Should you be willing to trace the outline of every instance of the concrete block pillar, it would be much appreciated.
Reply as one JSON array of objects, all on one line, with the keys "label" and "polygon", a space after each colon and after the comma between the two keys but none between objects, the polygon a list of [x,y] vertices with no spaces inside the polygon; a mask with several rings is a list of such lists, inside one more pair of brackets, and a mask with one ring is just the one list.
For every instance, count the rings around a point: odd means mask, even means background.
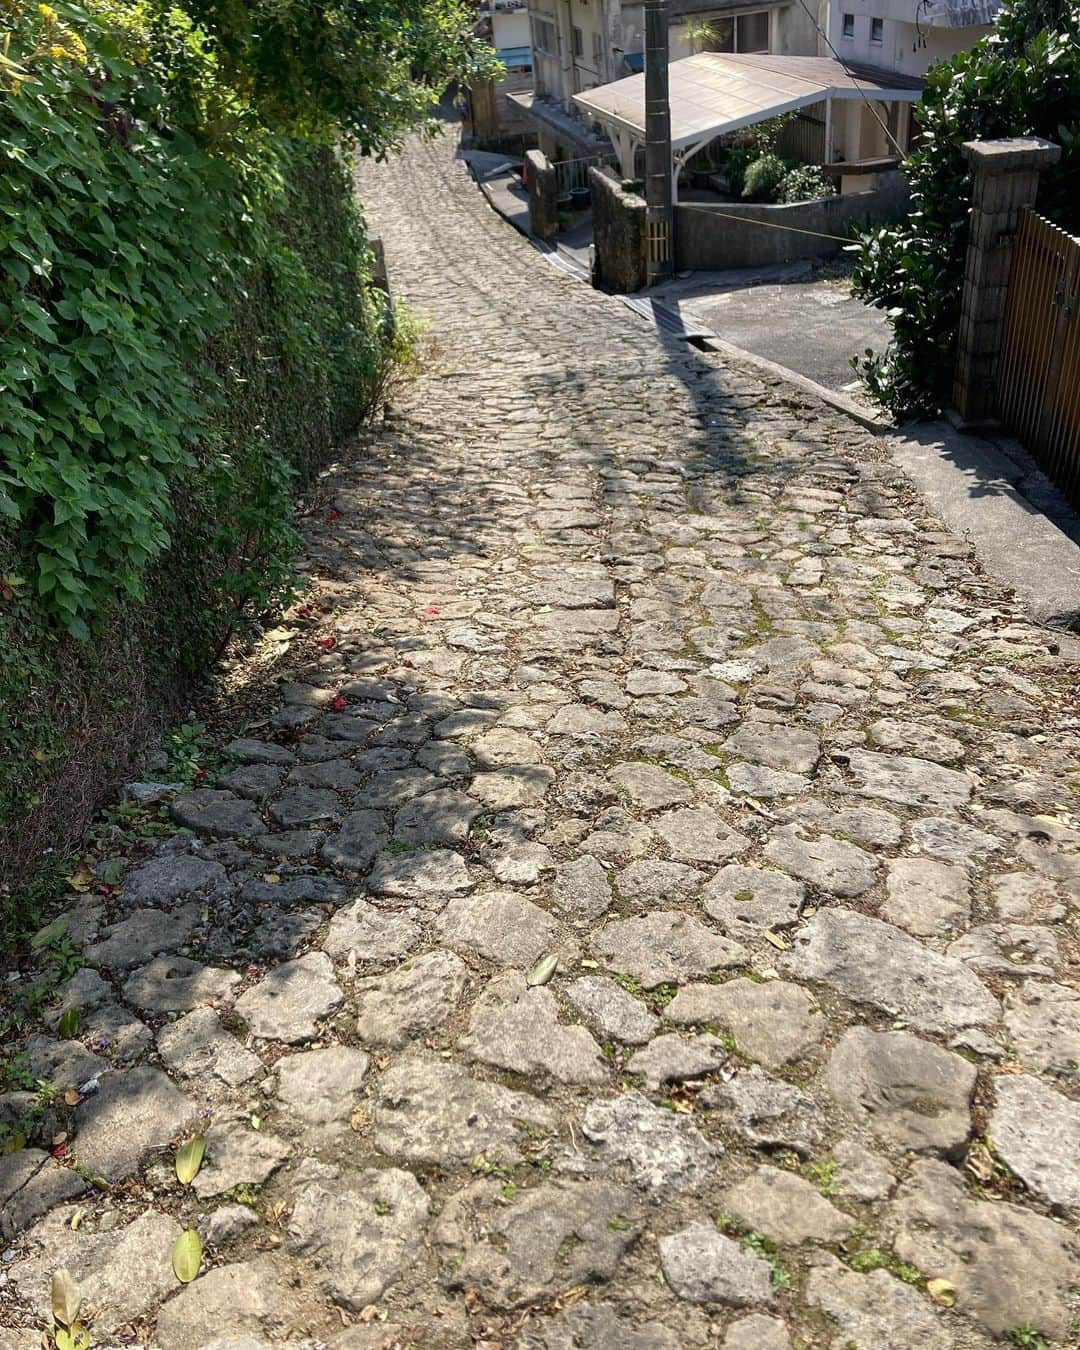
[{"label": "concrete block pillar", "polygon": [[974,174],[969,240],[966,258],[956,370],[954,377],[953,402],[962,424],[973,426],[993,420],[996,412],[995,378],[1002,340],[1013,243],[1022,207],[1035,205],[1040,172],[1060,159],[1060,146],[1035,137],[965,142],[963,149]]},{"label": "concrete block pillar", "polygon": [[542,241],[551,242],[558,236],[557,172],[541,149],[531,149],[526,152],[525,160],[531,234]]}]

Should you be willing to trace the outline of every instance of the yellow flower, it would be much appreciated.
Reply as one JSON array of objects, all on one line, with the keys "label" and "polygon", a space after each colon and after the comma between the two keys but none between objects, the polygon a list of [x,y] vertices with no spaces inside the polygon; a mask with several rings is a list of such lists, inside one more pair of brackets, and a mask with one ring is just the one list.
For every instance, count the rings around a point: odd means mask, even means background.
[{"label": "yellow flower", "polygon": [[39,14],[47,23],[54,23],[58,21],[58,13],[51,5],[42,3],[38,7]]}]

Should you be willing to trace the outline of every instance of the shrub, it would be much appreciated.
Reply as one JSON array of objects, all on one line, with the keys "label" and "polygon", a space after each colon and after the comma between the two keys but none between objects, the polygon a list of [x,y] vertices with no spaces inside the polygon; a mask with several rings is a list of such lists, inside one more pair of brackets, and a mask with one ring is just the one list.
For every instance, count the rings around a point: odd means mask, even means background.
[{"label": "shrub", "polygon": [[[312,482],[346,434],[377,406],[415,338],[370,282],[368,250],[347,159],[331,147],[335,138],[383,154],[472,58],[455,0],[432,0],[419,18],[406,0],[384,7],[303,3],[154,5],[132,0],[32,5],[0,0],[0,911],[5,884],[78,838],[100,794],[124,771],[132,750],[235,632],[291,591],[294,493]],[[394,50],[368,52],[357,36],[396,17],[405,25]],[[325,88],[318,98],[297,60],[322,42]],[[258,9],[262,29],[244,35]]]},{"label": "shrub", "polygon": [[869,353],[860,366],[871,393],[897,416],[935,412],[949,400],[954,365],[972,185],[962,145],[970,139],[1039,135],[1058,141],[1064,149],[1060,165],[1043,175],[1038,209],[1069,229],[1080,225],[1080,4],[1075,0],[1008,0],[997,16],[995,32],[970,50],[933,66],[919,107],[920,145],[903,166],[911,184],[911,210],[905,222],[868,233],[860,244],[853,282],[857,295],[887,311],[893,337],[885,353]]},{"label": "shrub", "polygon": [[754,201],[768,202],[776,200],[779,188],[788,172],[788,168],[784,161],[774,154],[767,153],[752,161],[745,170],[744,183],[741,194],[744,198]]},{"label": "shrub", "polygon": [[791,204],[819,199],[835,194],[836,186],[834,181],[826,177],[820,166],[812,165],[805,165],[788,172],[780,186],[779,201],[784,204]]}]

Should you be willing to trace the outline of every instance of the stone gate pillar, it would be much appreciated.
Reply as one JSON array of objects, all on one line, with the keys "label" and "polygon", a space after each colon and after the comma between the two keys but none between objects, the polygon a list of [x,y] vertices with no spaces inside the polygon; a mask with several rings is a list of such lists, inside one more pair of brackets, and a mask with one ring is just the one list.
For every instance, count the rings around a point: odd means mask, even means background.
[{"label": "stone gate pillar", "polygon": [[996,415],[996,369],[1001,346],[1013,242],[1021,208],[1035,204],[1040,172],[1060,159],[1060,146],[1035,137],[965,142],[963,147],[974,177],[969,240],[966,258],[953,402],[963,424],[972,426],[993,420]]},{"label": "stone gate pillar", "polygon": [[544,153],[536,148],[526,152],[525,160],[531,234],[542,241],[551,242],[558,236],[557,176],[555,170]]}]

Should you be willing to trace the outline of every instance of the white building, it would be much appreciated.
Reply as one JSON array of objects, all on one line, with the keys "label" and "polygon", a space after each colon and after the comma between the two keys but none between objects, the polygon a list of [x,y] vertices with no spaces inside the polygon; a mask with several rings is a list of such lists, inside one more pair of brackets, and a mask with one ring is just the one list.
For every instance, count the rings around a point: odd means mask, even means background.
[{"label": "white building", "polygon": [[[831,54],[825,36],[840,59],[847,64],[922,78],[933,63],[970,48],[990,31],[1001,0],[829,0],[823,7],[823,36],[819,37],[818,52],[822,55]],[[830,120],[831,144],[825,151],[829,162],[893,155],[896,149],[875,115],[875,111],[895,140],[906,152],[913,129],[911,110],[893,105],[891,119],[887,110],[848,103],[844,108],[834,107]]]}]

